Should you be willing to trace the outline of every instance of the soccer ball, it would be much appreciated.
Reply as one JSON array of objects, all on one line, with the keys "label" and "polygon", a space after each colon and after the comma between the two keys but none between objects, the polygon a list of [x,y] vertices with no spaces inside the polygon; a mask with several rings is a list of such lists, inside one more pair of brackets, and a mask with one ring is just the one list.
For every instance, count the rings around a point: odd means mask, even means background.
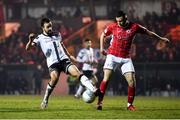
[{"label": "soccer ball", "polygon": [[83,101],[87,103],[91,103],[94,102],[95,98],[95,96],[93,92],[88,89],[84,91],[82,95],[82,97]]}]

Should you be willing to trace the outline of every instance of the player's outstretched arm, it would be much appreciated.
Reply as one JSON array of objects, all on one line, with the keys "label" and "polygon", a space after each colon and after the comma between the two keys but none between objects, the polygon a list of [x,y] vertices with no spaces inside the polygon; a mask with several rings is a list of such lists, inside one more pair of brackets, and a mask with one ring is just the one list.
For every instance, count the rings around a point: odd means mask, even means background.
[{"label": "player's outstretched arm", "polygon": [[29,40],[27,44],[26,45],[26,49],[27,51],[36,44],[34,42],[33,44],[34,37],[35,39],[35,34],[34,33],[30,33],[29,36]]},{"label": "player's outstretched arm", "polygon": [[151,30],[146,29],[146,33],[150,36],[156,39],[161,40],[165,42],[168,42],[169,44],[170,40],[165,37],[162,37],[158,35],[154,32],[150,31]]},{"label": "player's outstretched arm", "polygon": [[77,62],[76,58],[70,54],[64,45],[62,41],[61,44],[66,54],[73,62]]}]

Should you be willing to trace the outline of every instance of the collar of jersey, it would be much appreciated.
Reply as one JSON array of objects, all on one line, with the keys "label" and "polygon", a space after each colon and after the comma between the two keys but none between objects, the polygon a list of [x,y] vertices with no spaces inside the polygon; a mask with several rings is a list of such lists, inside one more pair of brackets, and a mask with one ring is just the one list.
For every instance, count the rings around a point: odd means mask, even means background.
[{"label": "collar of jersey", "polygon": [[49,37],[52,37],[47,35],[45,35],[47,34],[42,33],[42,35]]}]

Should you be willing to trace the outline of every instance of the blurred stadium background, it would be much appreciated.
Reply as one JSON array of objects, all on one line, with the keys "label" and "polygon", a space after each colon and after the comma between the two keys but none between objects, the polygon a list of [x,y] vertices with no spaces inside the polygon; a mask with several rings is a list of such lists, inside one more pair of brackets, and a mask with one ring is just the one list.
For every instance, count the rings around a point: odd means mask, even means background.
[{"label": "blurred stadium background", "polygon": [[[167,45],[165,49],[159,49],[159,45],[158,40],[153,40],[146,36],[137,36],[132,47],[132,56],[136,70],[137,86],[137,95],[150,96],[180,96],[180,18],[180,0],[0,0],[0,94],[5,95],[38,94],[42,94],[48,81],[49,77],[48,71],[42,52],[38,49],[34,49],[29,52],[25,52],[25,46],[28,40],[28,34],[31,32],[40,33],[40,19],[46,16],[53,20],[55,29],[62,33],[63,40],[70,53],[76,56],[78,51],[82,47],[81,45],[83,38],[90,37],[93,41],[93,46],[96,51],[96,56],[99,62],[97,69],[95,69],[99,81],[102,80],[103,74],[102,67],[104,59],[99,53],[99,36],[105,26],[113,21],[114,15],[119,9],[123,10],[128,14],[128,18],[132,21],[137,22],[150,29],[162,36],[167,36],[172,42],[171,44]],[[126,95],[127,93],[126,82],[122,76],[118,74],[118,70],[116,70],[108,87],[107,95]],[[73,78],[70,78],[62,73],[60,80],[53,94],[63,95],[74,94],[78,82],[72,82]]]}]

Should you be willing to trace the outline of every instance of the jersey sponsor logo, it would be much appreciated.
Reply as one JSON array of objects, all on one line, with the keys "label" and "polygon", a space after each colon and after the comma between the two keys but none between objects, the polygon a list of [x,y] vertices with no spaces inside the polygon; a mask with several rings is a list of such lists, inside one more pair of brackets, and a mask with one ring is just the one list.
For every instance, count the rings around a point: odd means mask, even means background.
[{"label": "jersey sponsor logo", "polygon": [[51,49],[47,49],[46,54],[45,52],[46,57],[50,57],[50,56],[52,52],[52,50]]},{"label": "jersey sponsor logo", "polygon": [[84,56],[86,54],[84,50],[82,53],[81,51],[82,56]]},{"label": "jersey sponsor logo", "polygon": [[119,39],[123,40],[127,40],[131,38],[132,36],[131,32],[132,34],[131,30],[127,30],[126,33],[128,34],[121,35],[123,34],[118,34],[115,36]]}]

